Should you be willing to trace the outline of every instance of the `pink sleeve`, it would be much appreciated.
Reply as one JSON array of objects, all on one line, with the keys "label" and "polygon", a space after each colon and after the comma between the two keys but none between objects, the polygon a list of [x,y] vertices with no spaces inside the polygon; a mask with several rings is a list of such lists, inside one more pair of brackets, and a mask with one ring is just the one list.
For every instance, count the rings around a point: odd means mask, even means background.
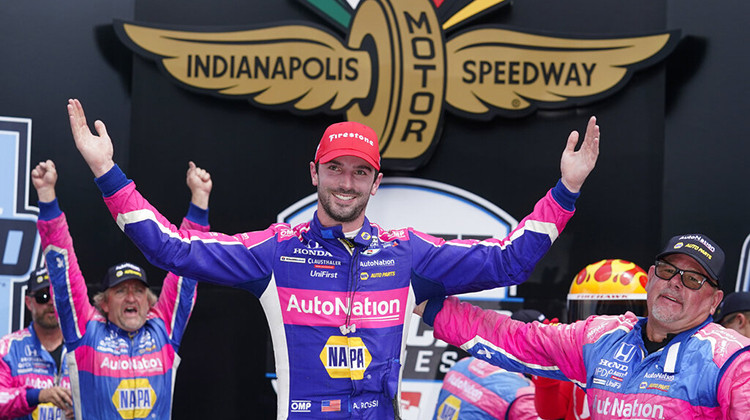
[{"label": "pink sleeve", "polygon": [[724,418],[734,420],[747,419],[750,414],[750,351],[747,346],[738,357],[732,361],[720,380],[718,390],[718,401]]},{"label": "pink sleeve", "polygon": [[64,212],[58,216],[48,221],[39,219],[37,224],[40,235],[53,292],[55,305],[66,342],[73,343],[84,336],[86,329],[86,324],[98,311],[90,304],[86,284],[78,264],[66,218]]},{"label": "pink sleeve", "polygon": [[[15,383],[10,371],[10,368],[4,360],[0,359],[0,419],[12,419],[30,414],[34,409],[28,405],[26,399],[26,392],[25,388]],[[4,341],[2,346],[6,347],[4,350],[7,350],[8,343]],[[5,351],[3,351],[1,355],[5,356]]]},{"label": "pink sleeve", "polygon": [[[585,330],[589,320],[570,324],[545,325],[538,322],[528,323],[513,320],[492,310],[485,310],[466,303],[461,303],[456,297],[449,297],[435,319],[435,336],[449,343],[460,347],[478,358],[511,371],[521,372],[560,379],[566,378],[586,384],[586,375],[582,352]],[[558,349],[553,352],[548,349]]]}]

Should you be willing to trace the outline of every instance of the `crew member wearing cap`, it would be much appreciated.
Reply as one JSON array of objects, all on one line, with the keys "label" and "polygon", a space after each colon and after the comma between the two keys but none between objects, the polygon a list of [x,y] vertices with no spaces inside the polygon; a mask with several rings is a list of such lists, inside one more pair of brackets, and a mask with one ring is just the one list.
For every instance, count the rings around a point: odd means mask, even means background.
[{"label": "crew member wearing cap", "polygon": [[714,315],[714,321],[727,328],[733,329],[746,337],[750,337],[750,292],[744,291],[739,292],[734,292],[727,295],[722,302]]},{"label": "crew member wearing cap", "polygon": [[579,137],[577,131],[570,134],[561,162],[562,179],[506,240],[467,241],[447,241],[407,228],[386,232],[364,216],[369,197],[377,192],[382,178],[377,136],[371,128],[355,122],[334,123],[325,130],[309,168],[311,180],[318,193],[318,208],[311,221],[293,227],[279,222],[265,230],[232,235],[178,230],[139,194],[132,183],[114,163],[112,143],[101,120],[95,123],[98,137],[88,127],[79,101],[70,99],[68,107],[72,133],[77,146],[95,176],[114,218],[153,264],[188,277],[247,290],[259,298],[269,323],[274,348],[278,399],[278,418],[399,418],[399,386],[407,332],[414,304],[432,296],[480,290],[519,283],[526,279],[572,215],[574,199],[598,158],[599,128],[592,116],[579,151],[575,150]]},{"label": "crew member wearing cap", "polygon": [[[78,264],[65,216],[59,207],[55,192],[57,174],[54,163],[49,160],[37,165],[30,176],[38,194],[40,211],[38,227],[51,279],[55,302],[67,351],[66,361],[71,377],[73,406],[76,419],[169,419],[171,415],[174,380],[179,360],[179,346],[196,298],[197,282],[169,273],[164,280],[158,300],[150,290],[144,269],[130,263],[123,263],[111,267],[104,278],[101,292],[95,295],[93,307],[89,302],[86,284]],[[190,209],[181,226],[201,231],[208,231],[208,201],[212,185],[210,174],[190,162],[187,174],[187,184],[192,194]]]},{"label": "crew member wearing cap", "polygon": [[568,379],[585,388],[592,419],[747,419],[750,407],[750,339],[712,322],[712,316],[724,295],[719,286],[725,255],[718,245],[702,233],[673,236],[650,268],[646,285],[648,318],[640,318],[630,312],[617,316],[595,316],[570,324],[544,325],[538,323],[526,324],[512,320],[493,311],[484,311],[453,298],[432,300],[418,307],[425,321],[435,327],[435,336],[505,369],[559,379]]},{"label": "crew member wearing cap", "polygon": [[0,338],[0,419],[47,419],[72,418],[72,403],[69,378],[61,360],[64,353],[63,338],[51,298],[49,277],[44,267],[31,272],[26,289],[25,304],[31,315],[32,320],[28,327]]}]

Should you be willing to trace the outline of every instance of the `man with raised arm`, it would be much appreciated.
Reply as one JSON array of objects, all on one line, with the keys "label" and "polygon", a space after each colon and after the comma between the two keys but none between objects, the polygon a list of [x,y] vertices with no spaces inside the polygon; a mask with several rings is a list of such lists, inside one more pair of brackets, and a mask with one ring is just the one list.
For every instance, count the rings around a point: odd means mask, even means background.
[{"label": "man with raised arm", "polygon": [[382,178],[377,136],[371,128],[353,121],[330,125],[325,131],[309,167],[311,182],[318,190],[318,208],[311,221],[294,226],[278,223],[264,230],[230,235],[177,229],[140,195],[133,184],[113,162],[113,147],[103,122],[95,121],[96,136],[90,131],[80,101],[72,99],[67,103],[71,128],[76,145],[95,176],[109,209],[119,225],[153,264],[195,279],[248,290],[260,299],[271,330],[278,381],[278,417],[395,419],[399,417],[399,386],[406,342],[405,338],[415,304],[431,297],[481,290],[524,282],[573,214],[575,198],[598,158],[599,128],[592,116],[579,150],[575,151],[580,134],[571,132],[561,159],[562,178],[507,238],[481,241],[463,240],[446,241],[409,228],[386,231],[364,217],[369,197],[376,194]]},{"label": "man with raised arm", "polygon": [[[196,298],[197,282],[170,273],[165,277],[159,298],[150,290],[145,273],[140,267],[126,262],[111,267],[105,275],[101,291],[94,296],[94,306],[89,303],[87,287],[77,261],[64,213],[60,210],[54,189],[57,179],[54,162],[48,160],[37,165],[31,174],[40,199],[38,225],[67,352],[66,361],[70,373],[74,412],[77,420],[146,419],[169,419],[171,415],[174,380],[179,361],[179,346]],[[203,232],[208,230],[208,203],[212,182],[208,173],[190,162],[186,180],[192,194],[190,208],[181,226]]]}]

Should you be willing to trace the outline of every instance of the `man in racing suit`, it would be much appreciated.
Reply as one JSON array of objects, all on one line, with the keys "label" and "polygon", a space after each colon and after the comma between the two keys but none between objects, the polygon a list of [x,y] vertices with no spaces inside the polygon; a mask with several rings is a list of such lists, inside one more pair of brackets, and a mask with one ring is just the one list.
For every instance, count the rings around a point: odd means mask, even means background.
[{"label": "man in racing suit", "polygon": [[629,312],[619,316],[595,316],[567,325],[524,324],[490,311],[485,311],[452,298],[432,300],[418,308],[427,324],[434,324],[436,337],[461,347],[477,357],[507,369],[560,379],[568,379],[586,388],[591,419],[747,419],[750,412],[750,339],[712,322],[712,315],[724,296],[718,284],[724,261],[723,251],[704,234],[687,234],[673,237],[648,271],[647,296],[648,318],[640,318]]},{"label": "man in racing suit", "polygon": [[72,132],[79,150],[91,169],[115,220],[153,264],[194,279],[245,289],[260,298],[272,335],[278,384],[278,418],[397,418],[400,375],[406,336],[415,303],[433,296],[473,291],[520,283],[525,280],[572,215],[574,200],[598,157],[599,129],[592,116],[579,152],[575,150],[579,133],[571,133],[561,161],[562,179],[505,240],[474,241],[460,240],[448,242],[408,228],[386,231],[364,217],[369,196],[375,194],[382,178],[377,139],[371,128],[350,121],[328,127],[310,164],[311,183],[318,188],[318,209],[311,221],[292,227],[287,224],[275,224],[264,230],[233,235],[178,230],[144,199],[113,161],[112,143],[101,120],[94,123],[99,137],[89,130],[80,101],[70,99],[68,107]]},{"label": "man in racing suit", "polygon": [[28,327],[11,333],[0,339],[0,419],[60,419],[72,415],[69,377],[61,360],[64,353],[63,338],[51,298],[49,278],[46,268],[40,268],[32,272],[27,284],[25,303],[31,314],[32,320]]},{"label": "man in racing suit", "polygon": [[[40,212],[38,226],[53,289],[55,302],[67,350],[66,362],[69,370],[76,419],[168,419],[171,415],[174,380],[180,359],[178,355],[179,346],[196,298],[197,282],[170,273],[165,277],[159,299],[149,290],[145,274],[141,268],[128,262],[110,267],[103,283],[104,291],[94,296],[95,307],[89,303],[86,284],[79,268],[65,217],[58,205],[54,190],[57,177],[54,163],[49,160],[39,164],[32,173],[33,178],[43,180],[38,188]],[[208,199],[212,185],[209,174],[191,163],[186,177],[192,196],[190,208],[181,226],[202,231],[208,230]]]}]

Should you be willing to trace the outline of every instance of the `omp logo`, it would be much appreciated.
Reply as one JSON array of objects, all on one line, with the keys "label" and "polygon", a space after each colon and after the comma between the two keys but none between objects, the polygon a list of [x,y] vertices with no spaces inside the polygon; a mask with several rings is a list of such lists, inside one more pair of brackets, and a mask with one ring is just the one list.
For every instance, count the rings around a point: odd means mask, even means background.
[{"label": "omp logo", "polygon": [[330,336],[320,354],[320,359],[331,378],[349,378],[355,380],[360,380],[364,378],[364,373],[372,359],[369,351],[360,337]]},{"label": "omp logo", "polygon": [[[276,25],[250,26],[243,30],[209,31],[202,28],[181,28],[121,22],[114,25],[121,40],[136,53],[157,61],[160,68],[185,88],[202,93],[248,101],[260,107],[284,108],[303,114],[344,112],[347,120],[363,122],[377,131],[384,169],[412,170],[423,165],[434,151],[440,133],[445,109],[465,118],[486,120],[496,116],[524,116],[539,108],[557,109],[590,103],[614,93],[626,83],[634,71],[656,63],[672,51],[678,40],[678,32],[599,39],[545,36],[495,25],[455,32],[472,17],[505,6],[509,1],[370,0],[339,2],[299,0],[347,34],[345,41],[332,31],[303,22]],[[446,40],[446,30],[451,30],[452,36]]]},{"label": "omp logo", "polygon": [[112,397],[112,401],[117,411],[123,419],[145,418],[148,417],[155,404],[157,396],[147,378],[139,378],[137,379],[128,379],[122,380],[116,389]]},{"label": "omp logo", "polygon": [[36,227],[38,209],[28,205],[30,178],[31,119],[0,117],[0,337],[24,326],[23,289],[32,269],[39,264],[39,239]]}]

